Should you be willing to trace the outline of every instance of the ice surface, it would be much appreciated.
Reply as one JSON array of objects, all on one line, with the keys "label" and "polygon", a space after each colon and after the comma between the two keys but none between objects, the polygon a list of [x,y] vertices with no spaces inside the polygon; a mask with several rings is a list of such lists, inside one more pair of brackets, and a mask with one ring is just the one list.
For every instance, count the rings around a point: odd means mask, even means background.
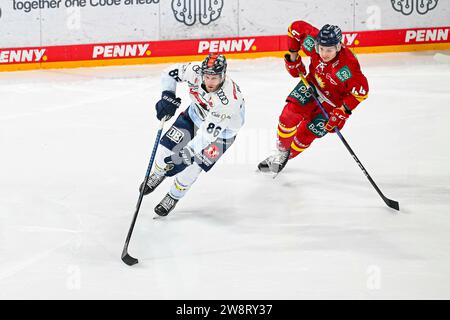
[{"label": "ice surface", "polygon": [[[229,73],[240,86],[246,99],[247,111],[246,123],[232,148],[210,173],[203,175],[167,219],[153,220],[153,208],[168,190],[172,181],[168,178],[153,195],[145,196],[130,246],[130,254],[140,259],[139,265],[128,267],[119,259],[138,196],[138,187],[144,176],[158,125],[153,106],[160,96],[160,73],[165,65],[0,73],[0,299],[27,298],[223,299],[386,298],[450,298],[450,102],[450,65],[443,59],[433,59],[434,53],[360,55],[361,64],[370,84],[370,96],[353,114],[343,131],[345,137],[385,195],[400,202],[400,214],[385,206],[336,135],[327,135],[294,161],[275,179],[256,173],[256,166],[274,147],[277,119],[286,96],[297,82],[285,72],[282,59],[229,60]],[[188,99],[186,85],[177,90],[186,106]]]}]

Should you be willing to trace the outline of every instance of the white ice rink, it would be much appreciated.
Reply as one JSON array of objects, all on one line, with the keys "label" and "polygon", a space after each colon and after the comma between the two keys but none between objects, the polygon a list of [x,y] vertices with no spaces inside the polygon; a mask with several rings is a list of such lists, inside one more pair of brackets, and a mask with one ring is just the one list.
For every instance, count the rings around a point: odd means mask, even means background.
[{"label": "white ice rink", "polygon": [[[277,121],[287,95],[297,82],[285,71],[282,59],[229,60],[229,74],[240,86],[246,100],[246,123],[232,148],[210,173],[202,175],[187,195],[167,218],[153,221],[153,209],[170,187],[172,180],[168,178],[153,195],[145,197],[130,244],[129,253],[141,260],[138,265],[129,268],[119,259],[138,196],[138,187],[144,177],[157,129],[154,105],[160,96],[160,74],[165,65],[160,65],[0,73],[0,298],[115,299],[301,299],[330,298],[383,299],[450,298],[450,65],[430,52],[360,56],[359,60],[370,84],[369,98],[358,107],[343,130],[344,136],[385,195],[400,202],[400,214],[387,208],[336,135],[330,135],[315,141],[311,148],[291,162],[277,179],[255,173],[256,166],[274,147]],[[185,106],[188,102],[187,87],[181,84],[178,91]]]}]

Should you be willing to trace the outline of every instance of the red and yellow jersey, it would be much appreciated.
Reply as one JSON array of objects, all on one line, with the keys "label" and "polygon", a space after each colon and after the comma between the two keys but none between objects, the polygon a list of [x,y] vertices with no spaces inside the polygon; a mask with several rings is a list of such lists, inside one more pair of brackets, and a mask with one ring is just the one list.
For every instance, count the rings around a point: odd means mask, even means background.
[{"label": "red and yellow jersey", "polygon": [[334,59],[325,63],[321,59],[315,48],[315,39],[320,31],[308,23],[303,21],[295,21],[290,26],[288,30],[288,47],[289,51],[294,52],[302,51],[311,58],[307,80],[311,83],[329,100],[337,107],[341,107],[344,103],[348,109],[353,110],[361,102],[367,98],[369,89],[367,80],[361,70],[358,60],[352,52],[342,44],[342,48]]}]

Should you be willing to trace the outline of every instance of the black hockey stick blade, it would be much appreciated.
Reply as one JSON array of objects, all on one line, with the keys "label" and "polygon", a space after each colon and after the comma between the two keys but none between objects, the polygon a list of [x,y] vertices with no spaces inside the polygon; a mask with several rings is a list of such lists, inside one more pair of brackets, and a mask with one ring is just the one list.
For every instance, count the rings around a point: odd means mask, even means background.
[{"label": "black hockey stick blade", "polygon": [[124,253],[123,255],[122,253],[122,261],[129,266],[131,266],[138,263],[138,259],[131,257],[128,253]]},{"label": "black hockey stick blade", "polygon": [[399,202],[389,199],[385,197],[383,200],[384,200],[387,205],[391,208],[396,210],[399,211]]}]

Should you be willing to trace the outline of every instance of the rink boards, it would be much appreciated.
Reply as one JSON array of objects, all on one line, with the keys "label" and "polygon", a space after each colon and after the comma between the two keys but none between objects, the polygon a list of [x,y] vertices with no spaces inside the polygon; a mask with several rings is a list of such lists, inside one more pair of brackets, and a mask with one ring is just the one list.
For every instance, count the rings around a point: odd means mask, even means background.
[{"label": "rink boards", "polygon": [[[229,58],[252,58],[272,56],[282,56],[287,49],[287,35],[274,35],[272,36],[235,37],[204,39],[131,42],[87,44],[75,44],[67,45],[0,49],[0,71],[8,71],[53,68],[63,68],[157,63],[198,60],[206,54],[213,52],[226,53]],[[450,27],[421,28],[386,30],[343,32],[343,43],[357,53],[370,53],[433,50],[445,50],[450,49],[450,42],[449,37]]]}]

